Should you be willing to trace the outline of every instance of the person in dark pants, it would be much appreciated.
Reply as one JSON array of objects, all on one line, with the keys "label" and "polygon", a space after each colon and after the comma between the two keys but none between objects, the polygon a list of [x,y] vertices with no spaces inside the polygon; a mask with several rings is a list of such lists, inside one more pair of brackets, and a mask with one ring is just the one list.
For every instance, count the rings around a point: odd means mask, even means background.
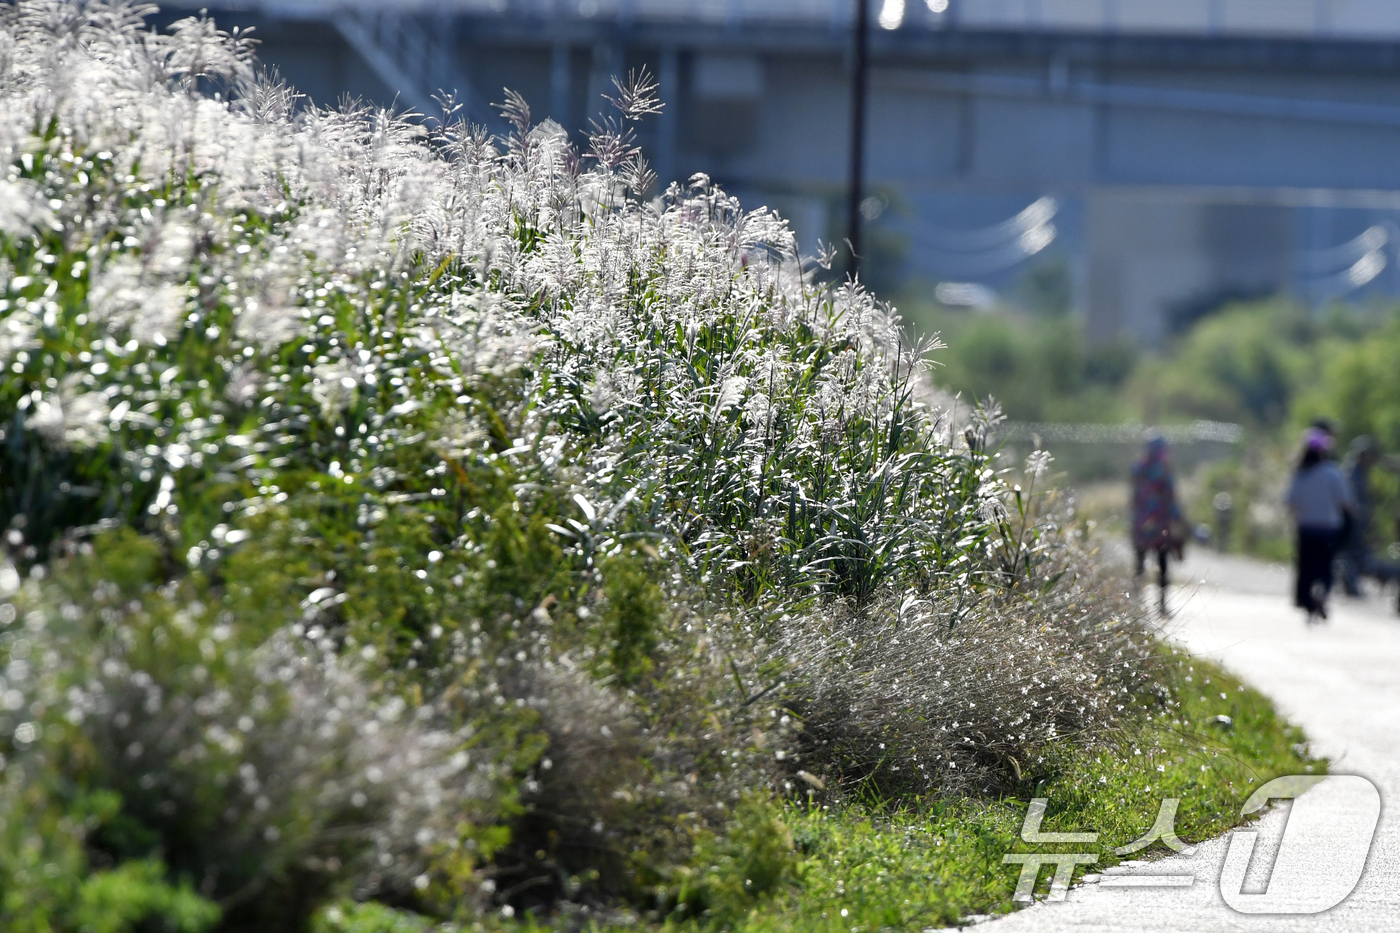
[{"label": "person in dark pants", "polygon": [[1132,467],[1133,544],[1135,553],[1135,582],[1143,576],[1148,551],[1155,552],[1159,573],[1159,607],[1162,614],[1167,615],[1166,599],[1169,553],[1180,550],[1182,544],[1175,532],[1181,516],[1175,496],[1173,476],[1167,456],[1168,448],[1167,441],[1158,434],[1148,436],[1143,456]]},{"label": "person in dark pants", "polygon": [[1297,528],[1295,604],[1306,611],[1309,624],[1327,618],[1326,600],[1332,586],[1332,566],[1347,516],[1357,514],[1357,504],[1347,479],[1331,458],[1333,439],[1330,433],[1311,427],[1305,434],[1303,453],[1288,490],[1286,501],[1296,520]]}]

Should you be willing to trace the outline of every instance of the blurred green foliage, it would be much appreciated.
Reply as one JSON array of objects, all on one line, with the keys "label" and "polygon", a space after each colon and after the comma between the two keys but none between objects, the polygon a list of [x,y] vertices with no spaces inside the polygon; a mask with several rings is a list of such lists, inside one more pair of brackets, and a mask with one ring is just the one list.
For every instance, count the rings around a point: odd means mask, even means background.
[{"label": "blurred green foliage", "polygon": [[1334,418],[1343,442],[1360,435],[1370,435],[1388,452],[1400,452],[1400,359],[1400,309],[1395,309],[1361,333],[1347,338],[1334,338],[1318,348],[1315,367],[1316,377],[1300,388],[1293,426],[1319,414]]},{"label": "blurred green foliage", "polygon": [[1198,418],[1237,423],[1268,432],[1279,428],[1288,420],[1300,389],[1316,374],[1319,345],[1327,338],[1327,327],[1309,317],[1303,309],[1280,301],[1230,307],[1201,320],[1160,357],[1147,360],[1133,377],[1133,392],[1147,420],[1184,420]]},{"label": "blurred green foliage", "polygon": [[1089,344],[1077,319],[1059,312],[1035,316],[1004,307],[982,310],[952,309],[916,297],[901,301],[900,309],[909,327],[923,334],[937,332],[949,350],[934,355],[933,379],[952,392],[962,393],[969,405],[993,396],[1010,418],[1022,421],[1077,422],[1117,422],[1132,414],[1123,397],[1123,389],[1135,371],[1140,354],[1128,341]]},{"label": "blurred green foliage", "polygon": [[[1189,504],[1195,521],[1219,524],[1212,504],[1219,493],[1229,493],[1233,513],[1225,548],[1285,561],[1291,554],[1291,529],[1281,505],[1282,489],[1294,465],[1300,432],[1318,418],[1332,422],[1338,433],[1337,458],[1345,460],[1350,442],[1362,434],[1372,435],[1385,453],[1400,452],[1400,377],[1393,362],[1400,351],[1400,307],[1383,305],[1306,308],[1282,298],[1232,305],[1200,320],[1159,355],[1143,360],[1126,390],[1143,420],[1167,422],[1201,418],[1238,423],[1246,428],[1246,439],[1229,457],[1204,467],[1198,500]],[[1377,508],[1372,531],[1380,548],[1395,539],[1394,517],[1400,504],[1400,486],[1393,472],[1376,468],[1370,477]]]},{"label": "blurred green foliage", "polygon": [[166,865],[154,857],[113,864],[96,857],[84,846],[84,836],[111,825],[118,817],[121,800],[112,790],[67,795],[66,804],[48,783],[53,777],[24,784],[15,768],[0,776],[0,928],[15,933],[45,933],[73,929],[89,933],[202,933],[216,925],[222,916],[218,906],[195,893],[187,880],[172,882]]},{"label": "blurred green foliage", "polygon": [[1054,317],[1066,317],[1073,309],[1073,281],[1068,262],[1063,256],[1048,257],[1036,263],[1023,274],[1012,290],[1017,304],[1036,314]]},{"label": "blurred green foliage", "polygon": [[[909,328],[921,333],[939,332],[949,348],[936,356],[935,381],[970,401],[995,397],[1010,419],[1024,421],[1172,424],[1202,419],[1239,424],[1246,430],[1244,443],[1204,461],[1192,451],[1177,452],[1184,474],[1200,469],[1189,487],[1196,495],[1186,503],[1191,519],[1220,532],[1215,496],[1228,492],[1233,508],[1223,547],[1278,560],[1289,558],[1291,532],[1278,500],[1293,462],[1299,432],[1320,417],[1337,426],[1339,458],[1360,434],[1374,437],[1384,454],[1400,452],[1400,308],[1388,305],[1306,307],[1284,298],[1234,303],[1215,310],[1150,352],[1125,342],[1090,343],[1079,319],[1061,312],[1063,277],[1049,264],[1032,270],[1010,294],[1011,303],[980,310],[943,307],[917,293],[900,301]],[[1135,449],[1121,445],[1061,445],[1056,463],[1072,483],[1124,478]],[[1373,531],[1378,548],[1400,538],[1400,475],[1385,468],[1372,471],[1371,483],[1377,506]]]},{"label": "blurred green foliage", "polygon": [[1204,317],[1184,333],[1149,351],[1125,340],[1091,342],[1080,320],[1065,313],[1053,268],[1032,274],[1013,295],[1024,307],[1002,304],[979,310],[945,307],[917,292],[903,297],[899,306],[909,328],[923,334],[938,332],[949,349],[936,357],[935,381],[971,400],[995,396],[1009,417],[1023,421],[1114,422],[1133,419],[1165,423],[1204,419],[1238,423],[1265,434],[1305,424],[1313,417],[1326,414],[1338,421],[1345,436],[1370,433],[1392,447],[1400,447],[1400,415],[1388,414],[1399,394],[1400,377],[1389,363],[1400,340],[1400,320],[1393,309],[1331,307],[1313,311],[1281,298],[1230,305]]}]

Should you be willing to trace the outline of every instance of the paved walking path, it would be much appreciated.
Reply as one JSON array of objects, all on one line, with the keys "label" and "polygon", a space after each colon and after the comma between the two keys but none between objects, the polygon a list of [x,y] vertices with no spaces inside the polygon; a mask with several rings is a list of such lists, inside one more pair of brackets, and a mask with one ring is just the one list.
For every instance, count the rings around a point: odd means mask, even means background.
[{"label": "paved walking path", "polygon": [[[1372,780],[1381,793],[1381,818],[1364,875],[1353,893],[1335,909],[1312,915],[1250,915],[1234,912],[1221,898],[1219,880],[1230,835],[1201,844],[1190,857],[1175,856],[1128,870],[1133,873],[1192,874],[1196,880],[1187,888],[1109,888],[1098,882],[1076,886],[1063,903],[1043,903],[978,927],[979,933],[1029,931],[1182,931],[1188,933],[1219,931],[1400,931],[1400,619],[1395,615],[1393,595],[1360,600],[1332,599],[1332,621],[1309,629],[1288,598],[1290,575],[1285,567],[1199,554],[1187,562],[1170,594],[1174,615],[1166,630],[1194,653],[1214,657],[1240,677],[1272,697],[1283,714],[1306,730],[1314,752],[1331,758],[1333,774],[1357,774]],[[1286,824],[1288,808],[1283,804],[1257,822],[1259,844],[1244,891],[1262,890],[1263,874]],[[1322,846],[1311,854],[1310,871],[1335,870],[1345,855]],[[1341,782],[1327,781],[1307,793],[1335,800],[1344,795]]]}]

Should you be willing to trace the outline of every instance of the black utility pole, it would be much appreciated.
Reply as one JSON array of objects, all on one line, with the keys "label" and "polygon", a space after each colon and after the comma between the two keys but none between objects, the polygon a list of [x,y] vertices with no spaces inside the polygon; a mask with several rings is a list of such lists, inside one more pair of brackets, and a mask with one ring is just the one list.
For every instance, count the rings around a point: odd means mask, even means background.
[{"label": "black utility pole", "polygon": [[861,209],[863,182],[863,167],[868,66],[869,0],[856,0],[852,84],[849,178],[848,185],[848,227],[847,238],[850,251],[849,273],[854,277],[859,271],[861,252]]}]

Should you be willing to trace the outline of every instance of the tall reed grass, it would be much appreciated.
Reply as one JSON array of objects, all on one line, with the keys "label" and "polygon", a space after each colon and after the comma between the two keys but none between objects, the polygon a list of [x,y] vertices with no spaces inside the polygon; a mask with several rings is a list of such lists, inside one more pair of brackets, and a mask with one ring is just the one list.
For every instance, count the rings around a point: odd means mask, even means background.
[{"label": "tall reed grass", "polygon": [[507,93],[508,139],[460,122],[452,99],[427,119],[359,106],[317,109],[256,68],[250,40],[193,17],[160,34],[143,25],[150,8],[118,0],[23,0],[0,9],[0,420],[0,516],[7,554],[0,572],[0,745],[3,818],[53,844],[65,819],[67,869],[49,877],[0,859],[3,884],[28,893],[6,922],[69,928],[110,877],[126,879],[131,917],[183,912],[187,925],[294,929],[331,893],[388,898],[434,914],[647,902],[753,792],[931,794],[1015,786],[1057,742],[1099,742],[1140,693],[1141,638],[1057,509],[1037,491],[1049,455],[1007,465],[982,440],[997,413],[938,395],[924,377],[934,345],[909,345],[894,311],[855,283],[830,283],[771,211],[748,211],[701,175],[656,194],[632,127],[660,106],[645,73],[617,87],[615,119],[594,127],[583,150]]}]

